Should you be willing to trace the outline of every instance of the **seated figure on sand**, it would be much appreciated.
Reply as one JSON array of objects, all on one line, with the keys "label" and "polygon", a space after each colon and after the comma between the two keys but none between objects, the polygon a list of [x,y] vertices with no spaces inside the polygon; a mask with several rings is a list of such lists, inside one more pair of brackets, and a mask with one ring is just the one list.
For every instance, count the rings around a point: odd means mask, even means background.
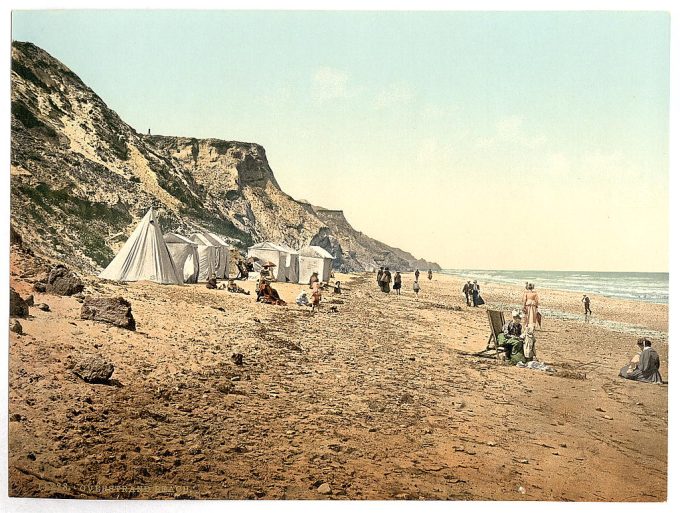
[{"label": "seated figure on sand", "polygon": [[298,296],[296,297],[296,301],[295,301],[298,306],[311,306],[306,291],[302,290]]},{"label": "seated figure on sand", "polygon": [[336,281],[335,284],[334,288],[333,290],[334,294],[341,294],[341,285],[340,281]]},{"label": "seated figure on sand", "polygon": [[522,332],[522,325],[519,311],[513,309],[512,316],[512,320],[506,323],[503,328],[503,332],[498,335],[497,340],[498,346],[504,348],[507,359],[515,366],[518,362],[525,362],[524,349],[524,342],[525,336]]},{"label": "seated figure on sand", "polygon": [[235,282],[232,278],[228,283],[227,290],[228,292],[245,294],[246,295],[250,295],[250,291],[247,291],[235,284]]},{"label": "seated figure on sand", "polygon": [[658,353],[651,347],[652,343],[648,338],[639,338],[637,344],[641,350],[638,356],[633,358],[630,363],[623,367],[620,371],[619,375],[627,379],[651,383],[662,384],[663,382],[662,377],[659,371],[660,365],[660,361]]},{"label": "seated figure on sand", "polygon": [[262,302],[266,304],[272,304],[284,306],[287,305],[285,301],[281,299],[277,291],[272,287],[268,280],[260,280],[260,284],[256,301]]},{"label": "seated figure on sand", "polygon": [[207,281],[206,286],[209,289],[216,289],[217,287],[217,281],[216,274],[212,273]]}]

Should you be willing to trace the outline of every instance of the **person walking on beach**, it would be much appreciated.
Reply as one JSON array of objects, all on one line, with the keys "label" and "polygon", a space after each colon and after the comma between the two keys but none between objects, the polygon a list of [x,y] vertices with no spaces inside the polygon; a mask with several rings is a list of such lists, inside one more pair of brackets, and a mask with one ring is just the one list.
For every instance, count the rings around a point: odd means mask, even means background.
[{"label": "person walking on beach", "polygon": [[380,268],[377,274],[377,281],[378,287],[382,289],[382,278],[384,271],[383,267],[380,267]]},{"label": "person walking on beach", "polygon": [[428,280],[432,280],[432,271],[430,268],[428,271]]},{"label": "person walking on beach", "polygon": [[469,280],[464,284],[464,285],[462,290],[465,296],[466,304],[469,308],[470,304],[470,298],[472,291],[471,286],[472,288],[472,285]]},{"label": "person walking on beach", "polygon": [[392,277],[388,267],[385,267],[381,280],[381,287],[382,291],[389,294],[390,290],[390,285],[392,281]]},{"label": "person walking on beach", "polygon": [[536,325],[541,326],[541,320],[539,312],[538,314],[539,299],[537,294],[534,289],[534,284],[529,283],[527,289],[524,294],[523,301],[523,307],[525,315],[524,323],[526,327],[532,327]]},{"label": "person walking on beach", "polygon": [[477,282],[477,280],[473,280],[472,287],[472,306],[477,308],[480,304],[484,304],[483,301],[480,296],[480,288]]},{"label": "person walking on beach", "polygon": [[590,308],[590,301],[589,297],[585,294],[584,293],[582,300],[583,305],[584,303],[584,307],[585,313],[584,311],[585,318],[585,322],[588,322],[589,318],[589,315],[592,315],[592,312]]},{"label": "person walking on beach", "polygon": [[420,290],[420,286],[418,281],[416,279],[413,284],[413,289],[416,296],[417,299]]},{"label": "person walking on beach", "polygon": [[415,276],[415,281],[418,282],[419,276],[420,274],[419,269],[416,269],[415,274],[414,272]]},{"label": "person walking on beach", "polygon": [[400,295],[400,291],[402,284],[402,280],[401,275],[399,271],[395,273],[393,289],[395,290],[397,295]]}]

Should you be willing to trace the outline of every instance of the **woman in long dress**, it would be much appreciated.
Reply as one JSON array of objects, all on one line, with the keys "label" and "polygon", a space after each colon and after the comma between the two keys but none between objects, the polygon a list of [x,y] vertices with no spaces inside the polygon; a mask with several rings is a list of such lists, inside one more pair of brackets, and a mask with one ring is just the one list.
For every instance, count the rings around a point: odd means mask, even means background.
[{"label": "woman in long dress", "polygon": [[537,294],[534,289],[534,285],[529,283],[525,291],[523,301],[525,317],[524,322],[525,326],[532,326],[538,325],[540,328],[540,314],[538,313],[539,299]]}]

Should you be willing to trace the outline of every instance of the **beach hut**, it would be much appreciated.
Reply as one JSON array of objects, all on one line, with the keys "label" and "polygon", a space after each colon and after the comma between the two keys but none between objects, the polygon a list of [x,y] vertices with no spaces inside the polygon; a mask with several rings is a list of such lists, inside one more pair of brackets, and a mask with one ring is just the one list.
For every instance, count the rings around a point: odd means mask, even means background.
[{"label": "beach hut", "polygon": [[299,253],[295,250],[291,248],[284,244],[280,244],[281,248],[286,252],[285,275],[287,281],[293,283],[297,283],[299,278]]},{"label": "beach hut", "polygon": [[206,232],[202,234],[217,248],[217,256],[218,258],[215,271],[218,279],[228,278],[229,270],[229,259],[230,247],[227,242],[218,235],[211,232]]},{"label": "beach hut", "polygon": [[185,283],[196,283],[198,278],[199,270],[199,263],[198,244],[187,238],[174,233],[164,234],[164,238],[174,262],[176,270],[183,275],[183,279]]},{"label": "beach hut", "polygon": [[278,281],[284,281],[297,282],[298,276],[298,253],[290,247],[269,242],[263,242],[254,245],[248,248],[247,256],[251,258],[256,258],[265,262],[272,262],[276,266],[272,271],[274,279]]},{"label": "beach hut", "polygon": [[216,271],[219,260],[216,246],[202,233],[194,233],[188,238],[192,241],[197,244],[198,259],[199,265],[198,264],[199,270],[197,281],[207,281],[210,276]]},{"label": "beach hut", "polygon": [[320,281],[327,282],[330,278],[331,265],[334,257],[324,249],[318,246],[308,246],[299,250],[299,283],[308,283],[313,272],[317,272]]},{"label": "beach hut", "polygon": [[164,240],[162,231],[156,220],[154,210],[150,208],[118,253],[106,268],[99,274],[101,278],[118,281],[136,281],[147,280],[163,284],[183,284],[183,279],[181,273],[177,272],[170,252]]}]

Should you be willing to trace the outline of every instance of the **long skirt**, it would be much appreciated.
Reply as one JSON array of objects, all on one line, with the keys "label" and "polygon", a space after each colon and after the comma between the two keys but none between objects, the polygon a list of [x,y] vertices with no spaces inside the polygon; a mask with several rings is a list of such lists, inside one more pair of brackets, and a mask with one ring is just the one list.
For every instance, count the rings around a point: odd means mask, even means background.
[{"label": "long skirt", "polygon": [[528,300],[525,306],[526,317],[525,318],[525,326],[535,326],[538,322],[538,318],[537,313],[538,313],[536,301],[532,300]]}]

